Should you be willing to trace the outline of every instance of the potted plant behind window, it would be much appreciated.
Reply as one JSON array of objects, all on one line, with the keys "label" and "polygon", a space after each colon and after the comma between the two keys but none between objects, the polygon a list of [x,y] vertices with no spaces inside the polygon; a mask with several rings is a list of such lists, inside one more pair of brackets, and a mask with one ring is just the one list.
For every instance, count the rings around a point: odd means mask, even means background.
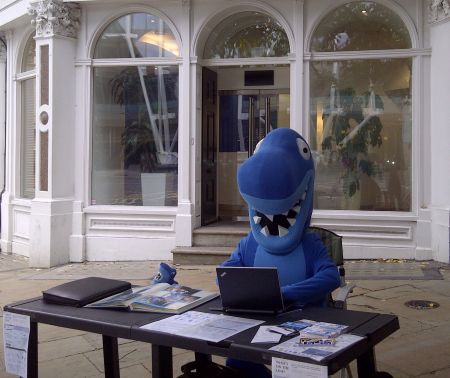
[{"label": "potted plant behind window", "polygon": [[382,125],[379,116],[383,111],[384,107],[381,97],[374,94],[373,87],[371,84],[369,90],[361,96],[357,96],[353,88],[346,88],[341,90],[336,94],[337,102],[331,99],[334,93],[330,97],[330,106],[324,110],[323,117],[326,125],[322,145],[323,151],[337,151],[342,169],[341,179],[343,192],[346,198],[352,198],[361,188],[361,180],[375,175],[377,171],[375,163],[368,158],[369,147],[380,147],[382,143],[381,133]]},{"label": "potted plant behind window", "polygon": [[141,78],[140,67],[128,67],[111,79],[111,92],[114,102],[125,107],[125,127],[121,137],[121,141],[124,151],[124,169],[129,169],[134,166],[139,168],[142,200],[143,205],[163,206],[165,203],[166,179],[167,173],[161,171],[161,165],[158,159],[158,152],[156,143],[161,142],[154,139],[161,138],[157,129],[150,124],[151,117],[152,117],[149,99],[144,96],[143,91],[148,89],[141,86],[149,86],[145,78]]}]

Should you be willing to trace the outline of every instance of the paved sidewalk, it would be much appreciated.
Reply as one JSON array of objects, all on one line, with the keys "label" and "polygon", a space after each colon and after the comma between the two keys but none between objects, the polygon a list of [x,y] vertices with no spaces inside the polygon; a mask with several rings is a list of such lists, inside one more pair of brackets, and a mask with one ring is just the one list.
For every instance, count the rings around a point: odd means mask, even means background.
[{"label": "paved sidewalk", "polygon": [[[376,354],[380,370],[389,371],[395,378],[416,377],[450,378],[450,266],[429,262],[409,262],[398,260],[379,261],[350,261],[346,263],[347,275],[356,287],[349,301],[349,309],[397,314],[400,320],[400,330],[377,346]],[[3,317],[2,309],[5,304],[40,295],[43,290],[70,280],[94,275],[128,280],[134,284],[143,285],[148,284],[148,279],[157,269],[159,262],[96,262],[67,265],[50,269],[30,269],[26,259],[17,256],[0,254],[0,316]],[[103,377],[103,365],[101,337],[85,332],[44,325],[39,325],[39,367],[40,377]],[[121,377],[151,377],[150,344],[119,339]],[[216,290],[213,266],[178,266],[177,281],[190,286]],[[410,300],[428,300],[440,303],[437,309],[419,310],[406,307],[404,303]],[[182,350],[175,350],[175,365],[174,378],[180,374],[180,366],[193,358],[193,353]],[[0,377],[13,377],[4,370],[3,350],[1,346],[0,351]],[[3,336],[1,331],[0,341],[3,345]],[[355,366],[352,373],[357,376]]]}]

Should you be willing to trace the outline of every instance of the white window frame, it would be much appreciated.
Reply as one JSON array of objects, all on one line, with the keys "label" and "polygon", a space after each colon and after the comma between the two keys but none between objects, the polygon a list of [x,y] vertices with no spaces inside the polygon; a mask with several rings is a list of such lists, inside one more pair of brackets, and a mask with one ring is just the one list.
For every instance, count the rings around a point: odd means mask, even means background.
[{"label": "white window frame", "polygon": [[[85,182],[85,196],[87,205],[85,211],[92,211],[109,212],[109,208],[122,213],[136,213],[140,208],[139,212],[149,213],[160,212],[164,213],[168,211],[173,214],[173,207],[169,206],[143,206],[114,205],[110,204],[106,205],[92,205],[92,181],[93,159],[92,141],[93,139],[93,111],[94,105],[93,101],[94,77],[94,68],[99,67],[133,67],[140,66],[144,67],[151,66],[178,66],[179,78],[179,82],[182,69],[183,60],[182,53],[182,44],[174,24],[165,16],[161,13],[150,9],[133,8],[110,17],[96,34],[96,37],[91,47],[90,56],[93,56],[97,45],[106,28],[112,23],[125,16],[137,13],[143,13],[158,17],[165,22],[173,34],[179,47],[180,56],[176,57],[128,58],[91,58],[89,66],[90,71],[88,87],[89,89],[89,135],[88,152],[89,159],[89,163],[87,171],[87,178]],[[178,99],[178,114],[181,115],[182,108],[180,98]],[[179,184],[180,169],[178,164],[177,174]],[[178,198],[180,187],[178,184]],[[179,88],[179,95],[182,93]]]},{"label": "white window frame", "polygon": [[[14,78],[16,89],[16,123],[18,126],[16,130],[16,146],[18,146],[16,154],[17,157],[16,162],[16,172],[20,173],[16,176],[14,193],[17,200],[29,202],[34,198],[26,198],[22,196],[22,182],[21,178],[23,174],[22,169],[23,164],[22,145],[22,138],[24,126],[23,123],[23,108],[22,97],[23,83],[27,80],[34,79],[37,86],[36,78],[37,80],[36,68],[22,72],[22,65],[26,47],[30,38],[34,38],[34,31],[24,39],[24,44],[21,50],[20,58],[18,60],[17,69],[17,73]],[[34,117],[36,117],[36,92],[35,95],[35,112]],[[36,164],[36,155],[37,147],[35,144],[35,166]],[[35,184],[35,192],[36,190],[36,169],[34,178]]]}]

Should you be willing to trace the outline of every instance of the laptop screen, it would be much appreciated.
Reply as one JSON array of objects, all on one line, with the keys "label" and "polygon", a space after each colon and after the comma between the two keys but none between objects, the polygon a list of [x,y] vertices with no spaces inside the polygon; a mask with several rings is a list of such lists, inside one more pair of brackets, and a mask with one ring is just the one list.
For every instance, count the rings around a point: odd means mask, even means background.
[{"label": "laptop screen", "polygon": [[283,311],[283,303],[277,268],[271,267],[216,267],[218,283],[222,301],[222,305],[225,311],[248,312],[274,313]]}]

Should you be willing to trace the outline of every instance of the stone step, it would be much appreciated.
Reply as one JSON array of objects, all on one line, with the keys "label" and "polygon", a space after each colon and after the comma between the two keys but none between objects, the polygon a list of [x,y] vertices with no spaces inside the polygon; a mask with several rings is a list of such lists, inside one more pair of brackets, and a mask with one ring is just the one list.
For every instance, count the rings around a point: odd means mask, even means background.
[{"label": "stone step", "polygon": [[198,228],[193,231],[193,246],[209,247],[213,246],[220,247],[231,247],[235,248],[240,239],[246,236],[250,230],[249,223],[237,224],[227,225],[209,226]]},{"label": "stone step", "polygon": [[219,247],[215,246],[211,247],[201,247],[195,246],[193,247],[178,247],[172,250],[173,258],[173,263],[183,265],[218,265],[224,261],[229,258],[235,247]]}]

